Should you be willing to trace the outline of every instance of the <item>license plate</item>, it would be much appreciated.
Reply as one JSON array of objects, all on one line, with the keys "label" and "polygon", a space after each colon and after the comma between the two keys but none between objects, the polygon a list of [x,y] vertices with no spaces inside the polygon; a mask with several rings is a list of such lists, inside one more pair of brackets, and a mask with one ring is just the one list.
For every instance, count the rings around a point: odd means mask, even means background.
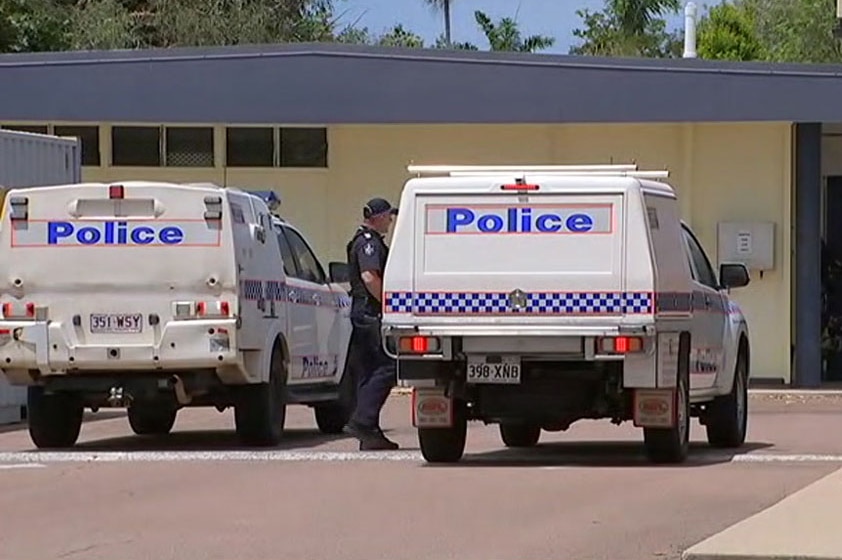
[{"label": "license plate", "polygon": [[128,333],[140,333],[142,330],[142,314],[91,314],[90,319],[90,329],[92,333],[105,334]]},{"label": "license plate", "polygon": [[469,356],[467,364],[467,382],[478,384],[482,383],[489,384],[519,384],[521,381],[521,361],[519,357],[515,356]]}]

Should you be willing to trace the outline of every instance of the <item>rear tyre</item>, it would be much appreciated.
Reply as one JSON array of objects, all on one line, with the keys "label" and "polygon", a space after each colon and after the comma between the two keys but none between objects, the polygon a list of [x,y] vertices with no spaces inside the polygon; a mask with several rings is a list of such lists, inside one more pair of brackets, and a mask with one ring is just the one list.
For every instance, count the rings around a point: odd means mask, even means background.
[{"label": "rear tyre", "polygon": [[80,433],[83,417],[83,404],[75,395],[68,393],[47,394],[43,387],[32,386],[27,389],[27,409],[28,427],[31,439],[38,448],[68,448],[74,446]]},{"label": "rear tyre", "polygon": [[242,444],[250,446],[270,446],[279,444],[283,436],[286,412],[286,371],[280,344],[276,343],[272,352],[269,382],[242,386],[240,392],[238,401],[235,405],[235,422],[236,432]]},{"label": "rear tyre", "polygon": [[717,397],[709,404],[705,420],[708,441],[711,446],[717,448],[737,448],[744,444],[747,432],[748,408],[748,363],[745,348],[741,343],[735,370],[735,374],[731,392],[727,395]]},{"label": "rear tyre", "polygon": [[133,405],[128,408],[128,418],[130,426],[134,433],[138,435],[164,435],[169,433],[172,429],[176,420],[177,410],[173,407],[149,405]]},{"label": "rear tyre", "polygon": [[541,430],[540,426],[525,424],[503,424],[501,423],[499,427],[501,437],[503,442],[507,447],[520,448],[532,447],[536,445],[540,438]]},{"label": "rear tyre", "polygon": [[680,340],[679,349],[680,360],[678,369],[675,404],[676,408],[676,425],[671,428],[644,428],[644,445],[647,457],[654,463],[668,464],[681,463],[687,459],[689,450],[690,414],[689,381],[689,337],[682,336]]},{"label": "rear tyre", "polygon": [[454,400],[453,405],[453,426],[449,428],[418,428],[419,445],[423,458],[430,463],[452,463],[457,462],[462,458],[466,444],[467,430],[467,413],[464,401]]}]

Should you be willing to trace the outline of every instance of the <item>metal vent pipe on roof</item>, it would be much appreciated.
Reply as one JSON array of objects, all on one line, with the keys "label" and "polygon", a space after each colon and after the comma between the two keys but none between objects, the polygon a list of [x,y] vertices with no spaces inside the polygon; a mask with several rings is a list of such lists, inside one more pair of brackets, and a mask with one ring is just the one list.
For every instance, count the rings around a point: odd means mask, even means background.
[{"label": "metal vent pipe on roof", "polygon": [[[685,5],[685,24],[684,49],[683,58],[697,58],[696,45],[696,23],[697,7],[695,3],[691,1]],[[842,2],[842,0],[837,1]]]}]

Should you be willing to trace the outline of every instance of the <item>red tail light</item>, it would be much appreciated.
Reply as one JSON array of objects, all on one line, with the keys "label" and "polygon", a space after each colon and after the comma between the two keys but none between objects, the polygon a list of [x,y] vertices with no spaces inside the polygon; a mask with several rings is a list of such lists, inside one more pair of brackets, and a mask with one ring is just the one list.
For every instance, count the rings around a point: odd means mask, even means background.
[{"label": "red tail light", "polygon": [[644,349],[643,339],[639,337],[623,336],[605,337],[598,340],[599,351],[603,353],[622,354],[640,352]]},{"label": "red tail light", "polygon": [[3,317],[7,319],[31,319],[35,317],[35,305],[33,302],[21,303],[6,302],[2,306]]},{"label": "red tail light", "polygon": [[441,347],[438,337],[414,336],[410,337],[401,337],[399,343],[399,352],[407,354],[423,354],[439,352]]},{"label": "red tail light", "polygon": [[110,185],[109,188],[109,199],[124,199],[124,187],[121,185]]}]

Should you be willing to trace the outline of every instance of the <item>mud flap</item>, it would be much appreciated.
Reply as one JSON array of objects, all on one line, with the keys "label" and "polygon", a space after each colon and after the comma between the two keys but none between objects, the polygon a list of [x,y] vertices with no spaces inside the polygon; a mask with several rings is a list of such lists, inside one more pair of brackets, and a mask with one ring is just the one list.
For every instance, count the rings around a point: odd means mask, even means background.
[{"label": "mud flap", "polygon": [[413,388],[412,395],[412,426],[418,428],[451,428],[454,424],[454,405],[452,397],[445,396],[445,388]]},{"label": "mud flap", "polygon": [[677,409],[678,397],[676,389],[634,389],[633,422],[636,427],[653,428],[671,428],[676,426],[678,420]]}]

